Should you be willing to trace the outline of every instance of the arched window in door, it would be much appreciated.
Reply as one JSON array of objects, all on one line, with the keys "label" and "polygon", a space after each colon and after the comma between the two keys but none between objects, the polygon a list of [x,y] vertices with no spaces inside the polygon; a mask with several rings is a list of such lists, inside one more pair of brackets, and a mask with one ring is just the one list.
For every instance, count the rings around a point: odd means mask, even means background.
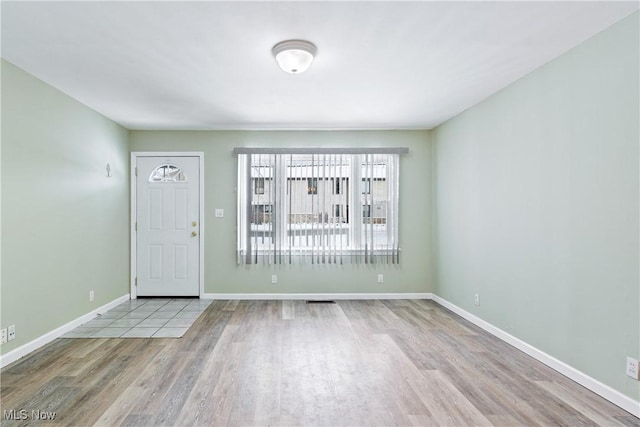
[{"label": "arched window in door", "polygon": [[149,177],[149,182],[187,182],[186,177],[183,172],[182,169],[175,165],[169,164],[162,164],[154,169],[151,173]]}]

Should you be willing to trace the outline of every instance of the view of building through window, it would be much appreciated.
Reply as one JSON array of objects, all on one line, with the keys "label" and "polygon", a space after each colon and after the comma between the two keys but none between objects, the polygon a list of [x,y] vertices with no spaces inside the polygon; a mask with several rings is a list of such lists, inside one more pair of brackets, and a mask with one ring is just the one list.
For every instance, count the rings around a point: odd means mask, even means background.
[{"label": "view of building through window", "polygon": [[[378,255],[397,246],[397,226],[392,218],[397,216],[397,189],[390,187],[392,182],[397,185],[397,176],[390,180],[390,175],[397,172],[397,156],[385,154],[351,155],[329,154],[251,154],[249,163],[244,157],[238,164],[248,169],[239,175],[241,180],[247,179],[252,182],[254,191],[248,194],[239,191],[239,204],[245,207],[239,211],[249,217],[239,221],[239,252],[250,251],[255,254],[264,251],[274,255],[290,254],[303,255],[310,253],[338,256],[360,254],[365,250],[376,251]],[[242,190],[246,186],[240,183],[238,188]]]}]

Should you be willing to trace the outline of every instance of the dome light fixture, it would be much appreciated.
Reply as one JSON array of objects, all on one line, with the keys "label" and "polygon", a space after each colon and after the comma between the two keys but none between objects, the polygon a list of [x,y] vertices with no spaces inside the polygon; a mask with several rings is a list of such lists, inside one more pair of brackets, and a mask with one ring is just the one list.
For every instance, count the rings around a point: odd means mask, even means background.
[{"label": "dome light fixture", "polygon": [[287,40],[277,43],[272,49],[272,53],[281,69],[286,72],[292,74],[299,74],[307,70],[310,66],[317,51],[316,46],[310,42],[302,40]]}]

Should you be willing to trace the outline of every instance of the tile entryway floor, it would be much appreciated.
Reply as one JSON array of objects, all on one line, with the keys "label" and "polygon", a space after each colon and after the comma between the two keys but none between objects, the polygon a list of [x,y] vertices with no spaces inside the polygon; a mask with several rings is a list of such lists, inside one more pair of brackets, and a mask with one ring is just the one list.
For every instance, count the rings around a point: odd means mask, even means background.
[{"label": "tile entryway floor", "polygon": [[211,304],[212,300],[180,298],[139,298],[135,300],[127,301],[102,314],[62,336],[62,338],[178,338],[183,336],[189,328],[202,313]]}]

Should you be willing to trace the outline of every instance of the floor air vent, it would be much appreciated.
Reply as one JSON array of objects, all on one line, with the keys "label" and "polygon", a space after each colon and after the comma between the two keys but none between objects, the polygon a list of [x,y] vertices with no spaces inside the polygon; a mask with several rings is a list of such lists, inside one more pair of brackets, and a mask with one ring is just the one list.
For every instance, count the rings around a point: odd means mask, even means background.
[{"label": "floor air vent", "polygon": [[306,303],[309,304],[335,304],[335,300],[306,300]]}]

